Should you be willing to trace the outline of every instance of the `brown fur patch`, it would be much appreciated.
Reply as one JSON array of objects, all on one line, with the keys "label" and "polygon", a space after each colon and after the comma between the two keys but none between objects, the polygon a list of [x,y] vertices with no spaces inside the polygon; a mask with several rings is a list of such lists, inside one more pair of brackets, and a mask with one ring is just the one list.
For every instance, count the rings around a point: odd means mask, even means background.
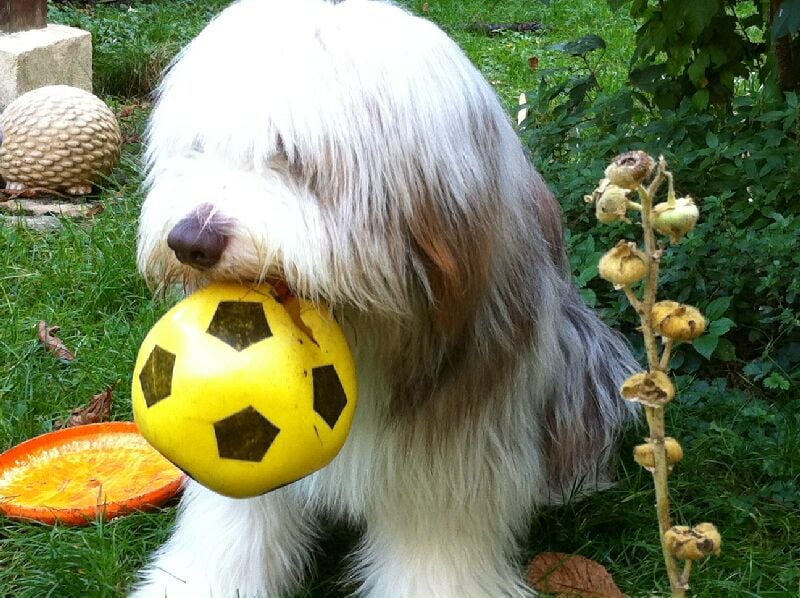
[{"label": "brown fur patch", "polygon": [[410,234],[419,258],[424,266],[433,296],[432,322],[442,331],[452,338],[458,336],[468,321],[475,316],[477,305],[486,292],[489,282],[493,240],[487,227],[480,227],[466,215],[447,214],[440,203],[432,200],[414,214],[409,224]]},{"label": "brown fur patch", "polygon": [[547,243],[551,258],[558,269],[568,268],[568,264],[563,234],[562,217],[560,206],[551,192],[541,180],[535,180],[532,191],[542,234]]}]

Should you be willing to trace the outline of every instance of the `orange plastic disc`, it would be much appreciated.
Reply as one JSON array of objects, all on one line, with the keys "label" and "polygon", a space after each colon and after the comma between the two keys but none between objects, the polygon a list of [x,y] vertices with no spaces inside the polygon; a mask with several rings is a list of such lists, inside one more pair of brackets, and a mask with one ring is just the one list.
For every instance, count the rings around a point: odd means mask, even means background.
[{"label": "orange plastic disc", "polygon": [[129,512],[158,506],[175,495],[181,488],[185,475],[150,446],[133,422],[110,422],[72,427],[41,435],[17,445],[0,456],[0,512],[10,517],[35,520],[51,524],[57,522],[74,525],[85,525],[99,517],[107,520]]}]

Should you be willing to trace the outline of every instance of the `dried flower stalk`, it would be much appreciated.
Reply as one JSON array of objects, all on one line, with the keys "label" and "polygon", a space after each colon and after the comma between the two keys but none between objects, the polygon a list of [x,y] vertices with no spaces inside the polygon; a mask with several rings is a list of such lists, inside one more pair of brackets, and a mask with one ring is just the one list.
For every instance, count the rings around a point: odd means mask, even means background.
[{"label": "dried flower stalk", "polygon": [[[623,398],[643,404],[650,433],[645,444],[636,447],[635,460],[652,473],[655,487],[657,516],[662,549],[673,598],[685,598],[692,561],[719,552],[722,539],[713,524],[704,523],[694,527],[671,525],[668,477],[672,467],[683,457],[683,450],[677,440],[666,436],[664,408],[674,397],[675,389],[667,373],[674,343],[694,340],[705,331],[706,320],[696,308],[671,301],[656,301],[660,263],[664,248],[657,243],[656,233],[667,236],[672,244],[678,243],[696,224],[700,213],[690,197],[676,199],[672,175],[662,155],[656,163],[646,152],[634,151],[620,155],[613,160],[596,190],[585,198],[588,203],[594,201],[598,222],[629,221],[627,212],[640,212],[645,250],[639,251],[635,243],[621,242],[603,257],[602,275],[624,293],[639,315],[648,363],[648,371],[630,376],[621,389]],[[663,183],[667,182],[667,201],[655,205],[655,198]],[[630,285],[644,278],[640,297]],[[635,191],[639,196],[640,202],[633,202],[626,195]],[[679,560],[686,561],[682,572],[679,565]],[[645,260],[641,265],[635,260]]]}]

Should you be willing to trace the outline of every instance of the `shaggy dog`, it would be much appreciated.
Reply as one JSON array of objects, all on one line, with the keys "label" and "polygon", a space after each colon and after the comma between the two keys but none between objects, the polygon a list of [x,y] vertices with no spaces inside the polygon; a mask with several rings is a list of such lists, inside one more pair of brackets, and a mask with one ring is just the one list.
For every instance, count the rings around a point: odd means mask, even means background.
[{"label": "shaggy dog", "polygon": [[297,295],[330,304],[344,328],[357,362],[360,400],[350,436],[338,457],[327,467],[294,484],[253,499],[231,500],[190,482],[182,499],[174,534],[157,553],[132,595],[138,598],[270,598],[290,596],[302,583],[322,513],[363,526],[363,539],[352,557],[359,596],[371,598],[488,598],[532,596],[519,571],[518,551],[536,507],[603,484],[614,435],[630,414],[616,390],[633,365],[626,345],[580,301],[566,260],[558,205],[527,157],[493,89],[452,41],[434,25],[389,4],[364,0],[242,0],[225,10],[185,50],[166,74],[149,126],[147,196],[140,219],[139,265],[146,278],[161,289],[181,284],[188,293],[214,280],[256,281],[279,278]]}]

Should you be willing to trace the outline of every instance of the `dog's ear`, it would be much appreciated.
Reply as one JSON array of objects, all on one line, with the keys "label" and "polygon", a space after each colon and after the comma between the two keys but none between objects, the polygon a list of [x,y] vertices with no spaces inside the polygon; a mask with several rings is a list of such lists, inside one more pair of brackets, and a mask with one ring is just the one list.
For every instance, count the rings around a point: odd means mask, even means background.
[{"label": "dog's ear", "polygon": [[[457,213],[447,208],[453,203],[430,199],[409,219],[409,229],[417,257],[423,265],[434,300],[433,323],[450,336],[454,336],[461,332],[467,321],[472,317],[490,282],[493,251],[496,239],[491,215],[485,213],[483,219],[476,213]],[[540,231],[556,269],[568,275],[569,267],[564,244],[561,210],[555,198],[538,174],[533,179],[530,192]]]},{"label": "dog's ear", "polygon": [[448,211],[446,203],[430,199],[423,208],[415,212],[408,223],[411,237],[417,258],[424,268],[433,299],[432,320],[434,325],[450,337],[456,337],[472,317],[489,284],[493,241],[490,223],[484,222],[482,227],[476,216],[462,213],[456,214]]}]

